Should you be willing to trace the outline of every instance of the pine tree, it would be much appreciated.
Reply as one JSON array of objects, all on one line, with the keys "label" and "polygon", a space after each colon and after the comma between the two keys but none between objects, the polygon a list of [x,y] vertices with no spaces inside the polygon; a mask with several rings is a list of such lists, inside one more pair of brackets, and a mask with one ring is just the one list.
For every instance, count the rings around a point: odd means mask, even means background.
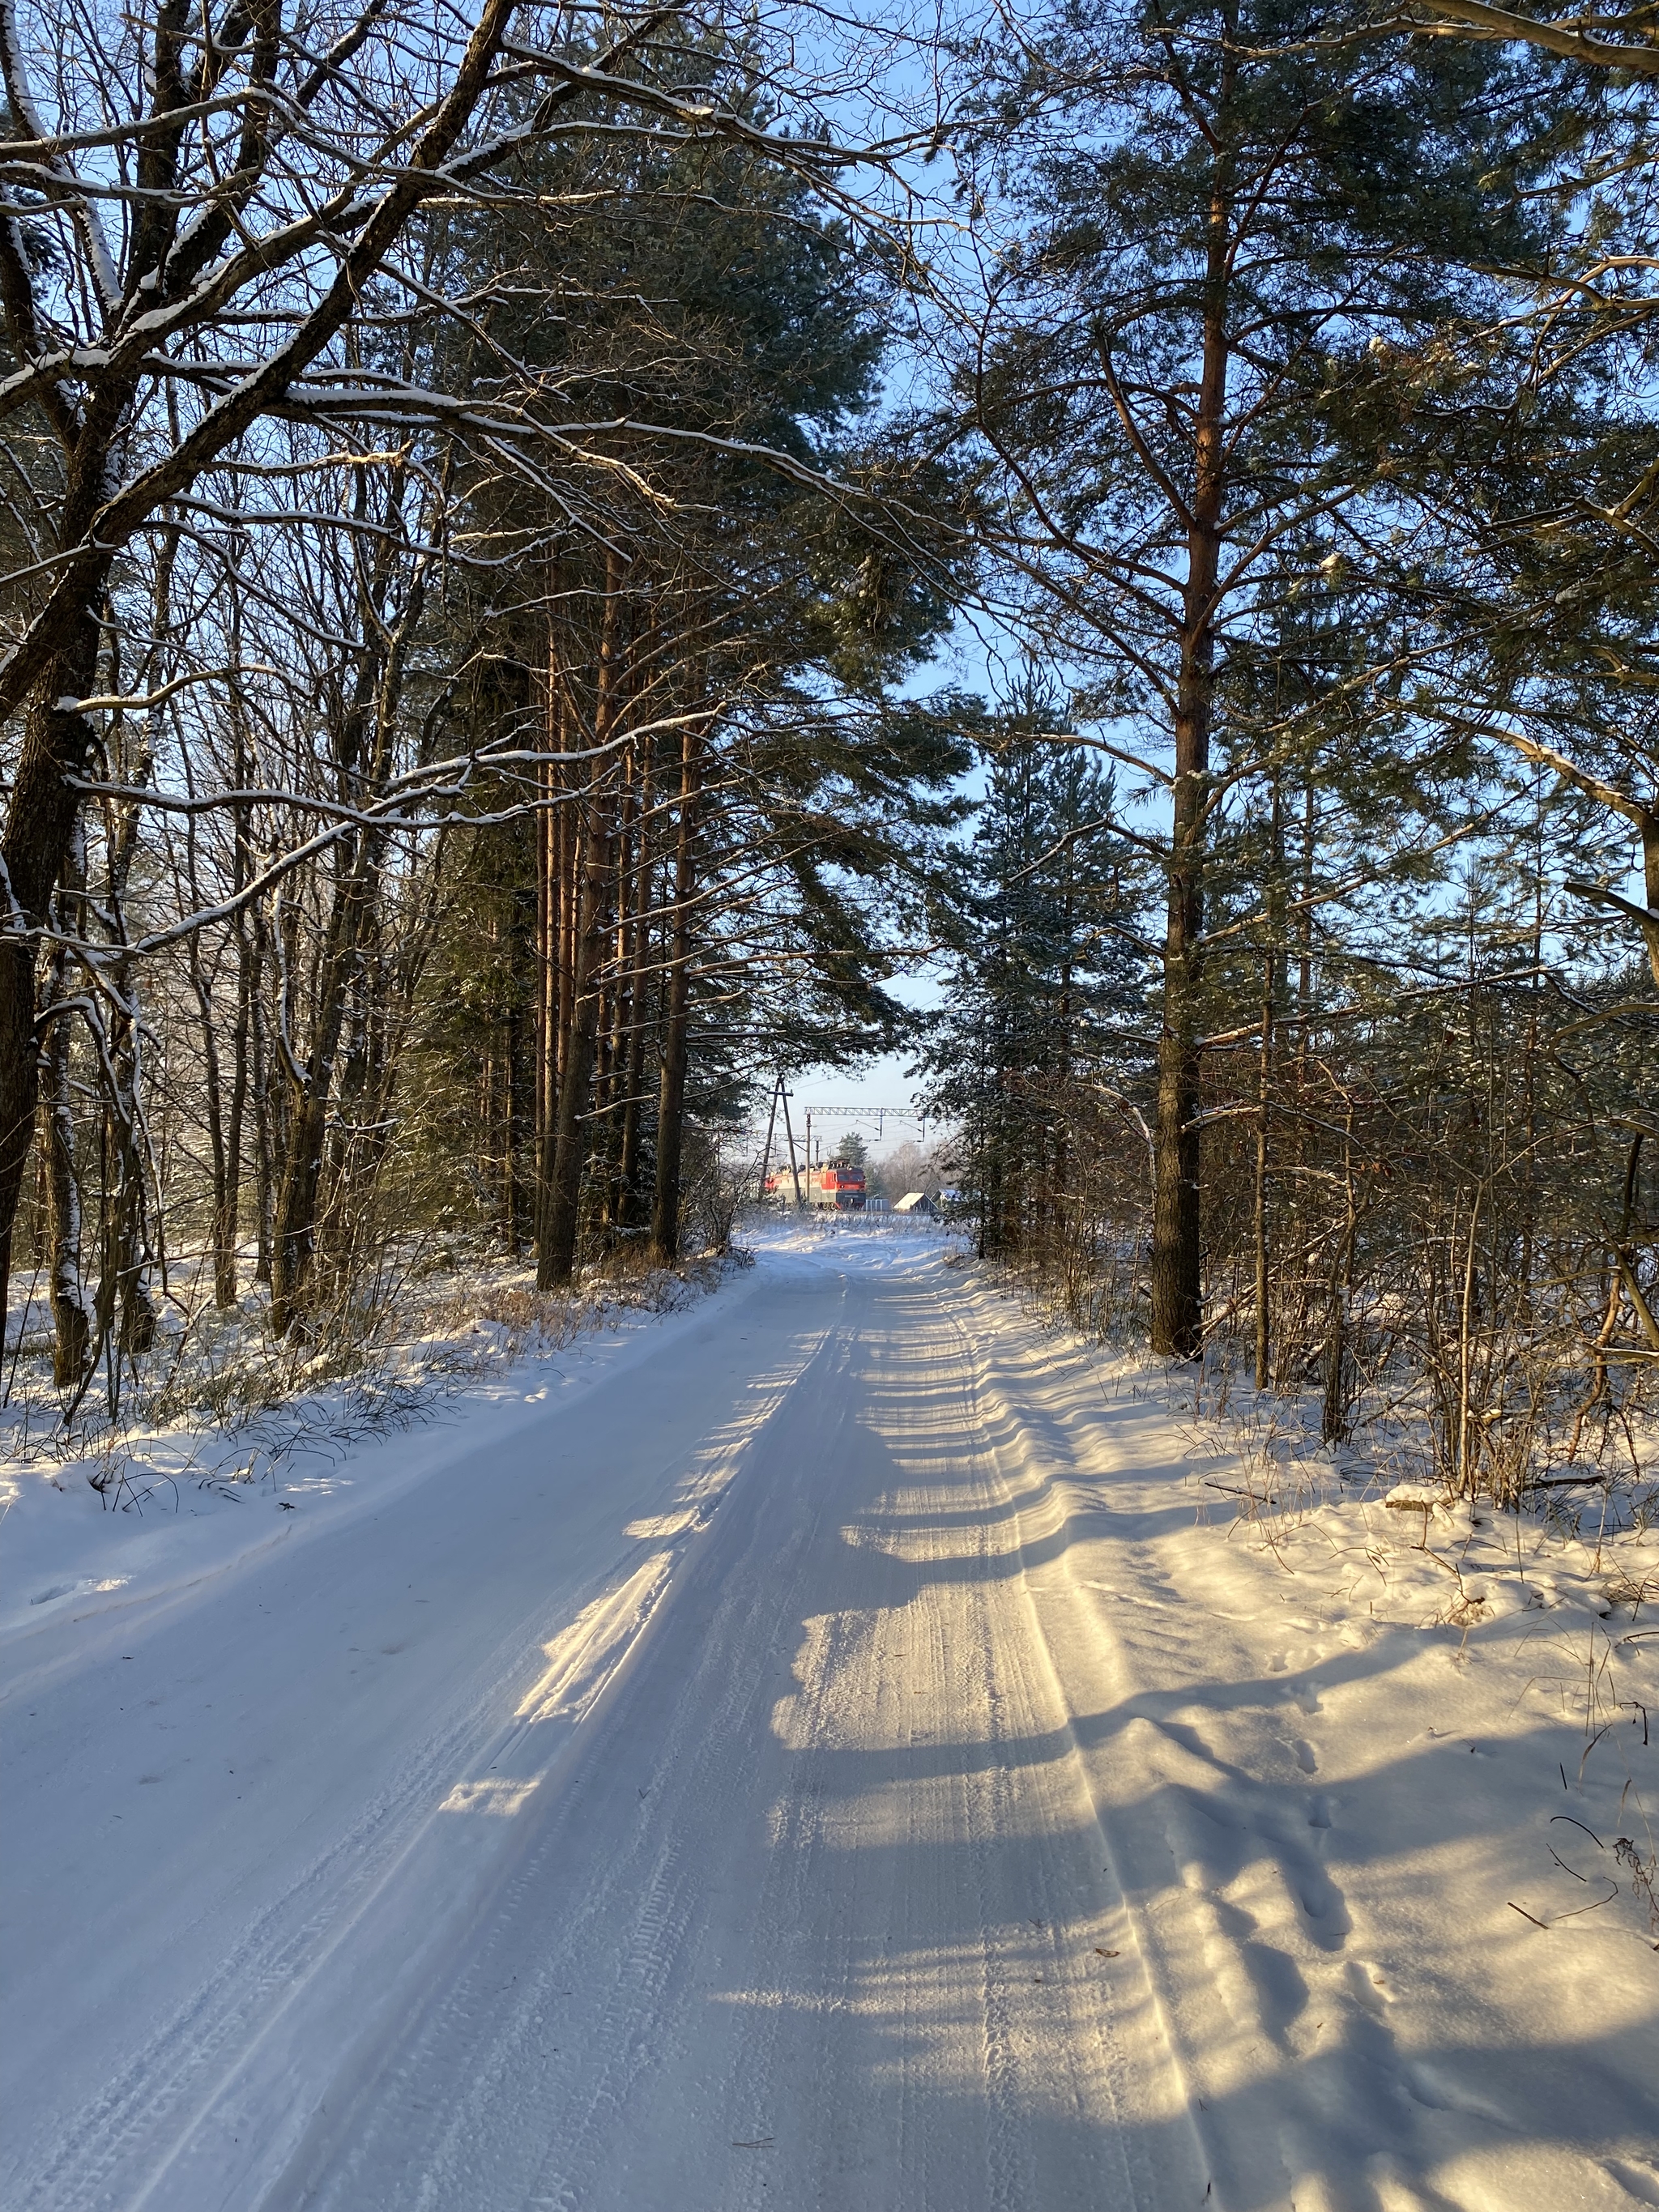
[{"label": "pine tree", "polygon": [[1532,144],[1502,58],[1474,49],[1381,53],[1345,38],[1360,20],[1341,6],[1226,0],[1220,6],[1051,15],[1018,55],[976,51],[985,123],[973,189],[1001,236],[988,289],[951,301],[962,448],[980,457],[976,524],[991,558],[1005,566],[1050,659],[1074,672],[1103,742],[1166,800],[1152,1332],[1160,1352],[1191,1357],[1202,1337],[1200,1048],[1212,842],[1239,764],[1225,761],[1224,696],[1231,660],[1287,592],[1340,560],[1342,532],[1358,530],[1389,467],[1387,411],[1347,405],[1346,394],[1371,391],[1390,345],[1410,347],[1483,291],[1469,268],[1531,245],[1516,201],[1490,189],[1526,160]]}]

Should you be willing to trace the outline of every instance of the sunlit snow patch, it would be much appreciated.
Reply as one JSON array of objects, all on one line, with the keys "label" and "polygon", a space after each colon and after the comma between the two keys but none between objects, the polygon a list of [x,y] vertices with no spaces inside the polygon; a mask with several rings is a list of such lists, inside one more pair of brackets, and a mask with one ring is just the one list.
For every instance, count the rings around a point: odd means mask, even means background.
[{"label": "sunlit snow patch", "polygon": [[651,1555],[623,1583],[586,1607],[568,1629],[543,1648],[549,1667],[518,1708],[517,1718],[536,1722],[561,1718],[580,1720],[602,1691],[648,1619],[667,1581],[677,1555],[666,1551]]},{"label": "sunlit snow patch", "polygon": [[68,1596],[106,1593],[122,1588],[131,1578],[124,1576],[100,1579],[84,1577],[77,1580],[54,1584],[32,1596],[29,1601],[30,1606],[40,1606]]},{"label": "sunlit snow patch", "polygon": [[479,1813],[497,1817],[509,1817],[520,1811],[537,1787],[537,1780],[487,1779],[456,1784],[441,1805],[441,1811]]}]

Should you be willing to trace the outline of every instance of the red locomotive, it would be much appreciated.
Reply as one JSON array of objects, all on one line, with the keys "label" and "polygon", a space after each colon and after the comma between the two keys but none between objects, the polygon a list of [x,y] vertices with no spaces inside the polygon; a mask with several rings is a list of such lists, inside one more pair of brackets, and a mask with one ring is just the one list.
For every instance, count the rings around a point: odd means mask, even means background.
[{"label": "red locomotive", "polygon": [[[866,1195],[866,1175],[863,1167],[838,1162],[832,1162],[799,1173],[802,1200],[813,1210],[863,1212]],[[793,1201],[794,1186],[787,1166],[767,1176],[766,1196]]]}]

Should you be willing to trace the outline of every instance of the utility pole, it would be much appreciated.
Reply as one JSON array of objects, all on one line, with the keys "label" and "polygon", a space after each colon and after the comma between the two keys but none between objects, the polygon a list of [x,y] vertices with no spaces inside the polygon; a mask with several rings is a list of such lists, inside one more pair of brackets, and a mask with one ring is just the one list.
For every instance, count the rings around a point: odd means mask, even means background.
[{"label": "utility pole", "polygon": [[768,1170],[780,1099],[784,1096],[783,1079],[781,1071],[776,1073],[770,1102],[768,1128],[761,1161],[758,1181],[757,1200],[762,1203],[765,1201]]},{"label": "utility pole", "polygon": [[805,1210],[789,1109],[789,1094],[782,1085],[782,1078],[779,1078],[779,1095],[782,1106],[790,1158],[790,1166],[793,1188],[795,1206],[798,1212]]}]

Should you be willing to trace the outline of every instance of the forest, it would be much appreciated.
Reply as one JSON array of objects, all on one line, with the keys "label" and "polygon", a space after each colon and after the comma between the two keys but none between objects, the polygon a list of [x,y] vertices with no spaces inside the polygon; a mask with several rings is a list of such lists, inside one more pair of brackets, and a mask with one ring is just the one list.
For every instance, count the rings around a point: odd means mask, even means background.
[{"label": "forest", "polygon": [[65,1425],[105,1419],[229,1316],[310,1371],[384,1341],[410,1274],[458,1260],[533,1262],[536,1296],[720,1247],[755,1179],[744,1134],[778,1076],[905,1048],[976,1248],[1082,1328],[1316,1402],[1325,1441],[1410,1406],[1449,1486],[1511,1502],[1553,1468],[1633,1464],[1659,1334],[1659,46],[1652,9],[1544,21],[1470,0],[1109,0],[853,20],[825,9],[185,0],[5,0],[0,246],[1,1274],[12,1323],[4,1388]]}]

